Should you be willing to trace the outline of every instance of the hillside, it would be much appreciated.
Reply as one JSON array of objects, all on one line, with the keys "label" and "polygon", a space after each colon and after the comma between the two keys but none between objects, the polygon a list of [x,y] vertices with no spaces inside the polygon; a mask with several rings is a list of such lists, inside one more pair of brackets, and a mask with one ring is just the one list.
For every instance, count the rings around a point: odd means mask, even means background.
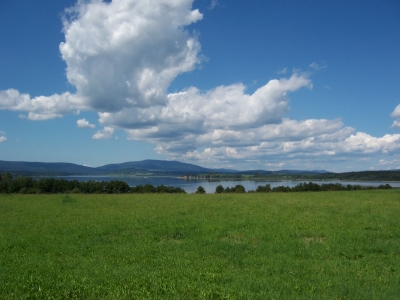
[{"label": "hillside", "polygon": [[210,169],[191,164],[175,161],[153,160],[144,160],[114,164],[109,164],[95,168],[69,163],[51,163],[35,162],[13,161],[0,161],[0,173],[10,173],[20,175],[44,175],[48,176],[67,175],[91,175],[114,174],[138,174],[149,173],[149,175],[178,175],[191,174],[228,173],[237,172],[236,170],[220,169]]},{"label": "hillside", "polygon": [[[125,173],[134,172],[139,170],[143,171],[147,171],[159,173],[180,173],[178,174],[187,173],[199,173],[203,174],[220,171],[215,169],[204,168],[196,165],[175,161],[153,160],[145,160],[141,161],[128,162],[117,164],[110,164],[106,165],[96,168],[96,169],[100,171],[113,173],[120,172]],[[234,170],[223,170],[228,171],[235,172]]]},{"label": "hillside", "polygon": [[51,163],[35,162],[13,161],[0,161],[0,173],[9,173],[25,175],[90,175],[94,175],[101,174],[102,172],[93,168],[75,164],[69,163]]}]

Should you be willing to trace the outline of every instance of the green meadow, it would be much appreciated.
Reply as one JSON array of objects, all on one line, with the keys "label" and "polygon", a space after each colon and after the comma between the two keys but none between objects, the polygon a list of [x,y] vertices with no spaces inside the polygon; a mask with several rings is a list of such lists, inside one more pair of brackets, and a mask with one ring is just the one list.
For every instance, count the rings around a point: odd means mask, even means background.
[{"label": "green meadow", "polygon": [[400,299],[400,190],[373,190],[365,191],[201,195],[169,194],[83,195],[78,194],[56,195],[0,195],[0,299]]}]

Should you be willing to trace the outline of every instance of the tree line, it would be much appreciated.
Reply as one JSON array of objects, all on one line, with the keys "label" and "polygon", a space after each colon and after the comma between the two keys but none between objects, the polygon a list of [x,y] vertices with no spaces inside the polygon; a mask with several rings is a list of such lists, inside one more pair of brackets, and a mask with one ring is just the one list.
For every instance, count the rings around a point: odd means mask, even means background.
[{"label": "tree line", "polygon": [[269,173],[258,173],[258,172],[242,174],[237,173],[231,174],[223,174],[193,175],[185,175],[184,178],[197,178],[213,180],[223,179],[236,180],[247,179],[271,181],[272,180],[305,180],[303,181],[327,180],[360,181],[400,181],[400,170],[390,170],[388,171],[361,171],[355,172],[333,173],[306,174],[300,173],[288,173],[276,171]]},{"label": "tree line", "polygon": [[158,186],[154,186],[150,184],[142,185],[131,187],[125,182],[116,180],[110,181],[93,181],[93,180],[82,182],[75,180],[70,180],[50,178],[43,178],[36,180],[30,177],[14,177],[8,173],[0,175],[0,193],[43,194],[73,193],[96,194],[114,194],[137,193],[186,193],[185,190],[178,187],[166,186],[162,185]]},{"label": "tree line", "polygon": [[400,181],[400,170],[389,170],[387,171],[363,171],[355,172],[333,173],[327,173],[314,176],[327,180],[332,179],[348,180],[371,181]]},{"label": "tree line", "polygon": [[[283,185],[271,188],[271,184],[267,184],[264,186],[258,186],[256,190],[251,190],[247,193],[257,193],[280,192],[305,192],[314,191],[312,192],[321,191],[341,191],[362,190],[385,189],[393,189],[389,184],[381,185],[377,187],[370,186],[352,185],[350,184],[344,185],[340,183],[326,183],[320,185],[312,182],[303,182],[293,187],[283,186]],[[227,187],[225,188],[221,185],[217,186],[215,192],[216,194],[225,193],[246,193],[244,186],[239,184],[234,187]],[[197,193],[203,193],[204,188],[200,186],[196,192]]]},{"label": "tree line", "polygon": [[[83,182],[75,180],[57,179],[49,177],[43,178],[36,180],[30,177],[14,177],[8,173],[6,174],[0,174],[0,193],[5,193],[12,194],[16,193],[25,194],[47,194],[70,193],[97,194],[115,194],[138,193],[187,193],[183,188],[162,185],[156,186],[149,184],[130,187],[126,182],[117,180],[109,181],[95,181],[91,180]],[[303,182],[293,187],[285,186],[279,186],[271,188],[270,183],[263,186],[258,186],[256,190],[250,190],[247,193],[289,192],[324,191],[340,191],[361,190],[384,189],[391,189],[392,187],[388,184],[375,187],[371,186],[351,185],[350,184],[344,185],[340,183],[325,183],[320,185],[312,182]],[[221,185],[216,186],[215,194],[226,193],[246,193],[245,186],[239,184],[233,187],[227,187],[225,188]],[[205,194],[206,190],[200,185],[195,194]]]}]

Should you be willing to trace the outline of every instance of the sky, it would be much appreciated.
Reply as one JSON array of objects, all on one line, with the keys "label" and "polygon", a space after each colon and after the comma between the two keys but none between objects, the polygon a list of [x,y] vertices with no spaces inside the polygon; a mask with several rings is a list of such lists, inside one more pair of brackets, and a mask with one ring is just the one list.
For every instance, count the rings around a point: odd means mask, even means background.
[{"label": "sky", "polygon": [[0,0],[0,160],[18,161],[67,162],[96,167],[107,164],[148,159],[175,160],[213,168],[280,170],[284,169],[348,171],[400,169],[400,2],[396,0],[333,0],[277,1],[255,0],[243,1],[221,0],[63,0]]}]

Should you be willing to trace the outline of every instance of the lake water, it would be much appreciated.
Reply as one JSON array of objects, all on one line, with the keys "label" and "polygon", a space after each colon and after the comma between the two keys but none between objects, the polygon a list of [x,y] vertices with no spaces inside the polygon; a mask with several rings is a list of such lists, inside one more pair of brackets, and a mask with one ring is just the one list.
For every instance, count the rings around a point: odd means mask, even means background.
[{"label": "lake water", "polygon": [[[192,180],[187,180],[175,177],[155,177],[151,176],[147,177],[131,176],[110,176],[68,176],[56,177],[68,180],[89,181],[89,180],[98,181],[105,181],[118,180],[126,182],[129,186],[133,186],[149,184],[156,186],[163,185],[168,186],[179,187],[183,189],[188,193],[194,193],[200,185],[205,189],[207,193],[214,193],[217,186],[221,184],[224,188],[229,187],[233,187],[239,184],[243,185],[247,191],[252,190],[256,190],[259,185],[265,186],[266,184],[270,184],[272,188],[278,186],[286,186],[293,187],[302,182],[309,182],[307,181],[288,180],[276,181],[262,181],[240,180],[236,181],[232,180],[211,181],[202,179]],[[400,188],[400,182],[375,182],[353,181],[318,181],[316,180],[311,181],[320,185],[324,183],[340,183],[344,185],[351,184],[351,185],[372,186],[377,187],[381,185],[389,184],[393,187]]]}]

